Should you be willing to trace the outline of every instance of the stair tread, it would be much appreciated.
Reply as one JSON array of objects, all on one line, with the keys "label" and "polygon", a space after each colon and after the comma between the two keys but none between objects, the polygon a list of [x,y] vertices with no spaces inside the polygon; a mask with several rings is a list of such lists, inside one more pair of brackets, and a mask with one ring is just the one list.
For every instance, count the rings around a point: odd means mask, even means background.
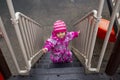
[{"label": "stair tread", "polygon": [[83,69],[79,67],[80,68],[59,68],[45,69],[39,69],[41,68],[37,69],[32,69],[30,75],[28,76],[20,76],[12,77],[8,80],[97,80],[95,79],[100,80],[110,80],[110,78],[103,74],[84,74],[84,70]]},{"label": "stair tread", "polygon": [[40,63],[36,64],[36,68],[46,68],[44,67],[51,68],[56,68],[69,67],[83,67],[81,66],[83,65],[78,62],[75,62],[71,63],[63,63],[59,64],[47,63]]},{"label": "stair tread", "polygon": [[84,69],[81,67],[75,67],[69,68],[71,67],[67,68],[69,67],[65,68],[56,68],[44,69],[42,68],[32,69],[30,73],[33,75],[39,74],[40,75],[52,75],[55,74],[53,75],[58,74],[79,74],[84,72]]},{"label": "stair tread", "polygon": [[33,67],[30,72],[28,76],[20,76],[12,77],[8,80],[97,80],[95,79],[100,80],[109,80],[109,78],[103,75],[97,74],[90,74],[88,75],[84,74],[84,68],[80,62],[76,59],[74,59],[75,57],[73,58],[73,62],[71,63],[65,63],[57,64],[53,64],[48,57],[50,56],[46,55],[48,56],[44,55],[40,60],[40,61],[37,62],[35,66],[37,67]]}]

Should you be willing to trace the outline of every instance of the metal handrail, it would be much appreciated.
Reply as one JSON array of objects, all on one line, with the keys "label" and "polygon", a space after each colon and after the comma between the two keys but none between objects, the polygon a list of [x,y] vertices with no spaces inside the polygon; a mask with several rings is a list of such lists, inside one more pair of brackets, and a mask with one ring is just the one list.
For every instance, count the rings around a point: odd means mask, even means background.
[{"label": "metal handrail", "polygon": [[92,15],[94,15],[94,17],[96,17],[97,11],[95,10],[93,10],[87,14],[73,23],[71,24],[74,26],[81,22],[87,18]]},{"label": "metal handrail", "polygon": [[42,26],[34,20],[20,12],[16,12],[15,15],[16,15],[16,19],[17,21],[20,17],[21,16],[29,20],[35,24],[36,24],[40,27]]},{"label": "metal handrail", "polygon": [[112,29],[115,19],[117,11],[119,8],[120,4],[120,0],[117,0],[117,1],[114,8],[111,18],[111,20],[109,24],[108,30],[106,34],[104,42],[102,48],[100,55],[99,62],[97,63],[99,63],[97,67],[98,72],[99,71],[101,66],[104,55],[108,42],[110,35],[110,34],[112,30]]},{"label": "metal handrail", "polygon": [[[37,58],[38,60],[38,56],[41,52],[41,50],[38,51],[38,49],[36,53],[34,50],[34,46],[37,46],[38,48],[39,44],[37,42],[36,44],[36,40],[38,42],[40,37],[41,37],[39,32],[41,32],[37,30],[40,30],[38,29],[43,30],[39,28],[41,28],[41,25],[35,21],[30,18],[19,12],[16,13],[16,15],[14,9],[13,5],[12,0],[6,0],[7,2],[7,3],[11,17],[12,22],[14,26],[18,40],[18,42],[19,42],[22,53],[21,55],[22,55],[25,62],[25,69],[23,70],[21,70],[19,65],[17,65],[19,64],[15,65],[17,69],[18,74],[23,74],[29,72],[31,68],[32,64],[33,63],[31,63],[34,58],[36,59]],[[18,62],[17,61],[14,57],[14,62]],[[21,22],[22,20],[22,24]],[[23,34],[24,33],[26,34]],[[38,34],[40,35],[37,35]],[[14,55],[14,52],[13,53]]]},{"label": "metal handrail", "polygon": [[[41,49],[33,55],[32,55],[28,61],[25,62],[29,63],[27,65],[29,66],[26,66],[26,70],[21,70],[18,63],[16,58],[15,55],[14,51],[11,45],[10,41],[8,37],[5,29],[2,21],[0,17],[0,22],[2,30],[4,34],[4,37],[7,43],[8,47],[10,51],[14,62],[16,67],[19,74],[23,74],[29,72],[30,71],[32,66],[31,63],[33,59],[41,53]],[[16,20],[15,18],[13,24],[16,23],[20,23],[17,21],[20,19],[20,15],[21,16],[25,18],[38,25],[39,28],[42,28],[40,27],[41,25],[30,18],[19,12],[18,12],[14,15],[16,15]],[[24,53],[24,57],[28,57],[25,55]],[[15,22],[15,21],[16,21],[17,22]]]},{"label": "metal handrail", "polygon": [[[88,44],[84,46],[88,49],[85,50],[87,50],[85,54],[80,52],[81,56],[84,57],[85,61],[85,65],[88,70],[92,71],[96,71],[96,68],[91,68],[91,60],[93,55],[94,45],[92,44],[96,43],[92,41],[93,39],[92,38],[97,36],[93,34],[97,34],[96,33],[98,27],[95,27],[94,26],[95,26],[95,24],[98,20],[98,23],[100,18],[95,17],[97,16],[97,11],[95,10],[93,10],[80,19],[74,22],[73,25],[75,27],[79,24],[83,22],[81,21],[83,21],[87,19],[88,19],[88,24],[91,24],[91,26],[89,25],[90,28],[88,29],[93,28],[93,27],[96,28],[94,30],[94,32],[89,32],[92,34],[87,33],[89,34],[85,34],[90,36],[86,36],[89,37],[90,41],[89,42],[87,38],[86,44]],[[89,23],[89,17],[92,16],[93,17],[92,21],[94,22],[92,25],[90,21]],[[93,45],[93,47],[90,46]],[[78,51],[77,50],[77,52],[78,52]]]},{"label": "metal handrail", "polygon": [[[96,34],[93,34],[93,39],[91,40],[95,40],[90,43],[91,45],[90,52],[89,50],[90,54],[88,55],[89,57],[86,56],[86,54],[84,55],[81,53],[80,52],[81,56],[83,56],[85,59],[85,65],[88,70],[91,71],[99,72],[100,70],[100,66],[101,68],[102,61],[104,57],[105,52],[108,42],[110,35],[110,33],[112,29],[113,23],[114,23],[116,14],[120,4],[120,0],[118,0],[116,3],[114,10],[112,14],[110,23],[108,29],[107,33],[106,34],[105,38],[101,51],[100,56],[98,62],[98,64],[96,68],[92,68],[91,66],[91,62],[93,54],[93,50],[95,45],[94,45],[96,40],[96,36],[98,28],[98,25],[100,18],[101,17],[93,15],[95,16],[93,17],[97,19],[96,20],[95,25],[94,25],[96,29],[94,30],[95,32],[94,33]],[[72,25],[76,26],[77,25],[90,16],[94,14],[93,13],[91,12],[89,13],[82,18],[77,21]],[[103,5],[102,2],[101,5]],[[99,15],[101,14],[99,13],[98,13]]]},{"label": "metal handrail", "polygon": [[[93,52],[95,44],[97,32],[98,28],[98,24],[101,18],[101,16],[104,4],[104,0],[100,0],[100,5],[99,3],[98,11],[96,17],[96,22],[94,26],[95,26],[94,29],[95,27],[94,32],[94,34],[92,36],[92,40],[91,45],[89,58],[85,60],[87,61],[84,63],[86,63],[86,67],[89,69],[87,70],[99,72],[100,69],[97,67],[98,68],[91,68],[91,61],[93,54]],[[103,59],[103,55],[99,61],[101,60],[102,61]],[[101,65],[101,64],[98,66],[100,67]],[[88,17],[86,16],[85,16],[86,18]],[[100,63],[101,63],[100,61],[98,64]],[[104,53],[103,52],[103,54],[104,54]]]},{"label": "metal handrail", "polygon": [[[113,28],[115,32],[115,33],[117,37],[120,27],[119,29],[120,21],[118,20],[118,16],[117,15],[119,15],[120,13],[118,13],[116,14],[116,18],[114,22],[114,24]],[[113,11],[113,9],[117,0],[107,0],[107,2],[109,10],[110,15],[110,17]]]},{"label": "metal handrail", "polygon": [[[32,63],[31,63],[33,59],[41,53],[41,48],[39,51],[34,54],[30,54],[32,55],[28,58],[31,58],[26,61],[27,63],[28,61],[28,67],[26,67],[26,70],[20,70],[19,73],[21,74],[29,72],[31,69],[32,64],[31,66]],[[38,27],[41,28],[41,25],[35,21],[30,18],[19,12],[16,12],[15,17],[16,15],[16,19],[15,19],[17,23],[19,23],[20,24],[19,19],[22,17],[26,19],[27,20],[28,20],[34,24],[38,25],[34,27]],[[27,57],[25,54],[24,57]],[[30,46],[29,44],[27,47]],[[25,42],[24,45],[25,47]],[[22,26],[20,26],[20,27],[21,27]],[[19,27],[19,29],[20,29],[20,28]],[[30,43],[30,42],[29,41],[29,43]],[[29,55],[29,54],[28,53],[28,55]]]}]

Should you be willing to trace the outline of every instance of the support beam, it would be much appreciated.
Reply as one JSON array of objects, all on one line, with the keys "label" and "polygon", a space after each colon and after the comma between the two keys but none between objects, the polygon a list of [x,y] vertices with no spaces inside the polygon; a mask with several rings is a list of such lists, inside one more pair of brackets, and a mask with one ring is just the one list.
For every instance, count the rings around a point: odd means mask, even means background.
[{"label": "support beam", "polygon": [[112,53],[109,60],[105,71],[107,75],[112,76],[115,74],[120,64],[120,30],[117,38],[117,40],[112,51]]},{"label": "support beam", "polygon": [[[114,5],[113,7],[113,5],[112,0],[107,0],[107,2],[109,10],[110,16],[112,15]],[[114,28],[116,35],[118,31],[118,24],[117,17],[114,22],[113,28]]]}]

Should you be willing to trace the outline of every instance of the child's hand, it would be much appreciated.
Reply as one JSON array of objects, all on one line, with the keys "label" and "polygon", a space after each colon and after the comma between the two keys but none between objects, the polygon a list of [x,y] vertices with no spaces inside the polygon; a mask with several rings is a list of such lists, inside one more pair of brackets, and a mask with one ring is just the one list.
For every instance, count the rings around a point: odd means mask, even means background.
[{"label": "child's hand", "polygon": [[45,53],[49,50],[46,48],[44,48],[42,49],[43,53]]},{"label": "child's hand", "polygon": [[80,34],[80,30],[79,29],[78,34]]}]

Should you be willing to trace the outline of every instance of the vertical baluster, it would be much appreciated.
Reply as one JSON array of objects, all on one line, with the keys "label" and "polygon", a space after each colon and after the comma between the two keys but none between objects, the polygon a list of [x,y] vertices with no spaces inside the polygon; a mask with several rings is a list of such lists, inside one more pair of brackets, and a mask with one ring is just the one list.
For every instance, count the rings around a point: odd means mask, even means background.
[{"label": "vertical baluster", "polygon": [[26,19],[24,18],[22,18],[24,29],[25,34],[27,42],[27,45],[29,53],[28,53],[31,58],[30,46],[30,44],[28,34],[27,28]]},{"label": "vertical baluster", "polygon": [[28,19],[24,20],[26,21],[26,26],[28,39],[28,42],[30,53],[29,53],[31,57],[32,55],[32,50],[33,52],[32,47],[31,38],[30,29],[29,20]]},{"label": "vertical baluster", "polygon": [[23,22],[22,20],[23,20],[21,16],[20,16],[19,20],[19,24],[21,32],[23,39],[23,40],[25,47],[26,53],[28,60],[30,59],[30,55],[28,54],[29,52],[29,50],[27,46],[29,46],[27,44],[27,40],[25,34]]}]

